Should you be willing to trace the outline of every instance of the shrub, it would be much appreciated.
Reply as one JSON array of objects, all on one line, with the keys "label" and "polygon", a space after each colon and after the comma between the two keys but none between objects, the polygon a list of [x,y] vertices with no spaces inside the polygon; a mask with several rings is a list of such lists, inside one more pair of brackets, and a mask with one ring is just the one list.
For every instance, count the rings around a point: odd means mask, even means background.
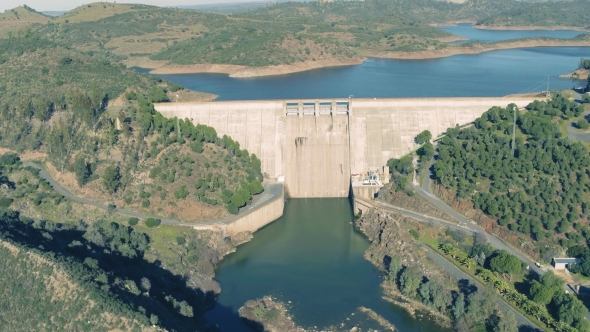
[{"label": "shrub", "polygon": [[128,223],[130,226],[134,226],[138,224],[139,220],[139,219],[134,217],[130,217],[128,221]]},{"label": "shrub", "polygon": [[419,235],[417,231],[413,229],[412,228],[409,232],[413,238],[417,240],[419,239]]},{"label": "shrub", "polygon": [[13,199],[3,197],[1,198],[0,199],[0,208],[6,208],[10,206],[13,202]]},{"label": "shrub", "polygon": [[145,225],[149,228],[151,228],[156,227],[161,224],[161,220],[160,219],[152,218],[148,218],[147,220],[146,218]]},{"label": "shrub", "polygon": [[145,207],[149,207],[150,205],[150,201],[147,199],[146,199],[142,201],[142,206]]}]

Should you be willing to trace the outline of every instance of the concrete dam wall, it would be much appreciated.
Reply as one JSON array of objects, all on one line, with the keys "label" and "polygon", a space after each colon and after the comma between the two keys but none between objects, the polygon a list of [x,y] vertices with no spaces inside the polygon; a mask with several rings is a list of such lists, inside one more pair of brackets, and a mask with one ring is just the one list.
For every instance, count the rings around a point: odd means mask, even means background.
[{"label": "concrete dam wall", "polygon": [[196,103],[174,103],[156,104],[155,109],[167,117],[177,117],[213,127],[220,136],[227,135],[240,143],[241,148],[257,155],[262,160],[262,173],[271,179],[284,175],[286,191],[290,197],[348,197],[351,174],[365,174],[370,170],[381,169],[390,158],[397,158],[416,148],[414,137],[424,130],[429,130],[435,138],[450,127],[470,123],[493,106],[505,106],[513,102],[520,107],[526,106],[533,99],[505,98],[427,98],[423,99],[366,99],[243,101]]}]

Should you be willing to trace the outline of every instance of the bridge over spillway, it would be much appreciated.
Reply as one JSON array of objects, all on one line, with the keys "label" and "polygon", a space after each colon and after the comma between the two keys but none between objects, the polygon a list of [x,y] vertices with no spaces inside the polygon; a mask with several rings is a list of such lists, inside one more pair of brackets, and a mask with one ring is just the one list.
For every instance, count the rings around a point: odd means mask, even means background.
[{"label": "bridge over spillway", "polygon": [[414,137],[421,132],[428,129],[435,138],[450,127],[470,123],[493,106],[504,106],[513,103],[520,107],[526,106],[533,99],[515,98],[425,98],[420,99],[357,99],[238,101],[195,103],[164,103],[155,105],[155,109],[167,117],[187,118],[196,123],[205,124],[216,129],[218,135],[227,135],[239,142],[241,147],[258,156],[262,162],[262,173],[269,178],[284,176],[287,193],[292,197],[348,197],[351,176],[377,170],[383,172],[388,159],[399,157],[416,148]]}]

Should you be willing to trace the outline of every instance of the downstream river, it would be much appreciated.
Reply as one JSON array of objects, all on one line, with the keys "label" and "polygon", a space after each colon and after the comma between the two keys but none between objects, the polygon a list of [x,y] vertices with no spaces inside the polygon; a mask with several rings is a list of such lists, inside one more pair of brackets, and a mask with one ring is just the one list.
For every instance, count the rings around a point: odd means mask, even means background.
[{"label": "downstream river", "polygon": [[399,331],[445,331],[429,320],[414,320],[404,310],[381,299],[380,282],[380,272],[362,256],[369,245],[368,239],[354,229],[352,209],[348,199],[292,199],[287,202],[283,217],[257,232],[253,240],[239,247],[237,251],[223,259],[218,268],[216,278],[221,284],[222,289],[217,306],[206,315],[208,320],[219,325],[223,331],[249,331],[239,318],[227,311],[236,311],[248,300],[270,295],[288,304],[295,322],[305,327],[319,327],[336,326],[347,332],[355,325],[374,328],[380,328],[364,314],[356,310],[360,305],[374,310],[395,325]]},{"label": "downstream river", "polygon": [[[352,210],[347,199],[292,199],[285,206],[284,216],[256,233],[252,241],[241,246],[219,264],[216,276],[222,289],[217,306],[206,314],[209,321],[220,326],[223,332],[249,331],[237,315],[237,310],[248,300],[270,295],[288,304],[296,323],[306,327],[325,327],[344,323],[348,330],[355,325],[377,328],[367,317],[355,310],[360,306],[366,306],[392,322],[399,331],[443,331],[429,320],[414,320],[405,311],[382,300],[379,286],[381,275],[362,255],[370,243],[352,227]],[[590,57],[590,47],[541,47],[497,51],[474,55],[461,55],[429,60],[393,60],[371,59],[357,66],[322,69],[282,76],[245,79],[237,79],[215,74],[161,75],[161,77],[194,90],[218,94],[220,100],[236,100],[352,97],[441,97],[496,96],[545,90],[549,81],[549,89],[572,88],[572,80],[557,78],[576,68],[581,57]],[[476,30],[467,25],[440,28],[476,41],[492,42],[514,38],[538,36],[570,38],[580,33],[576,31],[494,31]]]}]

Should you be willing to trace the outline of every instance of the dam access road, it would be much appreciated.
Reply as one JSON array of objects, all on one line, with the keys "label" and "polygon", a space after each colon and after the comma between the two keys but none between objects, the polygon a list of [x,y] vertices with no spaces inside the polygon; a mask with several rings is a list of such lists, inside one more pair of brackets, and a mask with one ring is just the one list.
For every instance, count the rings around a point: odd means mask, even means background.
[{"label": "dam access road", "polygon": [[[226,230],[232,235],[239,232],[244,226],[240,225],[240,221],[245,220],[249,223],[248,216],[269,205],[280,200],[279,205],[275,210],[274,214],[266,214],[263,216],[257,216],[261,221],[254,225],[247,225],[245,230],[253,232],[276,219],[282,215],[282,208],[284,205],[284,187],[282,183],[271,183],[264,186],[264,191],[253,199],[252,204],[241,209],[238,214],[221,219],[197,223],[185,222],[173,219],[162,218],[152,215],[148,215],[124,209],[118,208],[113,209],[112,211],[129,217],[133,217],[141,219],[154,218],[160,219],[163,225],[185,226],[202,229],[219,229]],[[51,187],[67,199],[77,203],[93,206],[101,209],[108,210],[109,206],[104,204],[74,195],[60,185],[50,174],[37,164],[29,161],[24,161],[22,165],[39,170],[39,176],[43,179],[48,182]]]}]

